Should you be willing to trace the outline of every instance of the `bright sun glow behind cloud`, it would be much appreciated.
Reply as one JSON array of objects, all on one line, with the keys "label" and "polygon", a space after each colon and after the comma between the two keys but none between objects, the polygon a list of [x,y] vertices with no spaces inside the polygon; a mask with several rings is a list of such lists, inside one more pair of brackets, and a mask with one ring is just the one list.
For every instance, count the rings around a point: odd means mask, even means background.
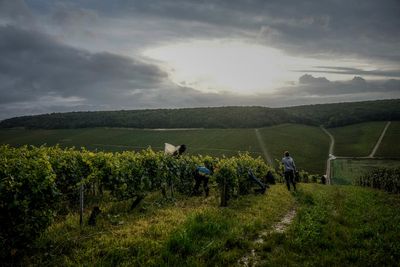
[{"label": "bright sun glow behind cloud", "polygon": [[259,91],[270,90],[283,82],[288,80],[288,74],[285,68],[289,60],[278,50],[257,45],[239,42],[197,41],[159,47],[145,51],[144,55],[153,59],[164,62],[172,80],[176,83],[183,85],[187,85],[205,91],[233,91],[237,93],[249,93]]},{"label": "bright sun glow behind cloud", "polygon": [[286,86],[291,82],[297,81],[301,73],[293,71],[301,69],[308,68],[313,66],[332,65],[332,61],[328,62],[315,59],[310,59],[285,55],[282,51],[257,44],[253,44],[241,41],[223,40],[217,40],[213,41],[195,41],[163,46],[150,49],[144,51],[143,55],[154,60],[158,60],[169,74],[171,80],[175,83],[184,86],[189,86],[196,89],[204,91],[228,91],[243,94],[266,92],[264,93],[272,92],[279,87]]}]

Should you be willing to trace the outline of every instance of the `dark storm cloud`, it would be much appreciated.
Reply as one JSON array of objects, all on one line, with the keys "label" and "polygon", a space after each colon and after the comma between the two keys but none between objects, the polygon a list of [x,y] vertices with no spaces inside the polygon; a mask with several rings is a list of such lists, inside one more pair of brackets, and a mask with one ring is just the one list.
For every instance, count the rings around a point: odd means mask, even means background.
[{"label": "dark storm cloud", "polygon": [[[176,24],[177,33],[186,23],[200,23],[212,25],[218,29],[222,35],[227,35],[231,32],[240,33],[247,37],[252,35],[257,36],[259,42],[274,46],[296,54],[319,56],[346,55],[390,61],[398,63],[400,55],[400,3],[396,0],[389,0],[377,1],[373,0],[357,1],[334,0],[326,1],[313,0],[301,1],[276,0],[272,1],[257,0],[243,1],[228,0],[214,1],[183,0],[167,1],[163,0],[143,1],[93,1],[77,2],[76,4],[88,9],[93,8],[103,16],[113,17],[117,16],[138,17],[142,19],[184,21],[185,23]],[[196,32],[200,36],[204,36],[207,32]],[[163,28],[162,24],[157,26]]]},{"label": "dark storm cloud", "polygon": [[[326,1],[250,0],[246,1],[232,0],[207,1],[191,0],[150,0],[146,1],[104,0],[66,1],[28,0],[0,1],[0,119],[16,115],[33,114],[57,111],[158,108],[234,105],[254,105],[279,106],[391,98],[400,97],[400,82],[396,78],[400,78],[400,2],[395,0],[373,1],[352,1],[336,0]],[[180,87],[171,83],[165,73],[156,66],[145,63],[136,56],[145,47],[184,41],[188,39],[209,39],[213,38],[235,38],[263,45],[275,47],[292,54],[330,59],[357,59],[366,60],[384,68],[369,71],[348,67],[319,66],[301,70],[299,82],[292,86],[278,89],[274,93],[240,96],[229,92],[217,93],[206,93],[187,87]],[[324,77],[318,77],[303,73],[347,74],[358,77],[347,81],[330,81]],[[365,80],[358,76],[386,78],[384,80]]]},{"label": "dark storm cloud", "polygon": [[86,99],[104,99],[108,97],[115,98],[129,94],[131,90],[138,89],[158,88],[165,78],[166,74],[154,66],[130,58],[108,53],[91,53],[66,46],[57,42],[48,36],[34,31],[29,31],[11,26],[0,26],[0,81],[1,103],[35,100],[46,95],[52,95],[64,97],[78,97]]},{"label": "dark storm cloud", "polygon": [[35,18],[30,9],[23,0],[15,0],[11,1],[5,0],[0,0],[0,24],[11,23],[17,24],[21,27],[27,26],[31,27],[35,26],[36,22]]}]

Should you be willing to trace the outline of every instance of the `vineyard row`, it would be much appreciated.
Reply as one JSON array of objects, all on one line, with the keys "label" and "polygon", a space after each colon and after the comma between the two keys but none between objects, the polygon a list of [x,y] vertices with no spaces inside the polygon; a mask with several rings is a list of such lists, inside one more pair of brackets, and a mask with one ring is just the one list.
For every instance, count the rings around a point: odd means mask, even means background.
[{"label": "vineyard row", "polygon": [[66,206],[77,205],[79,190],[82,186],[92,195],[100,195],[106,192],[116,200],[138,199],[143,197],[146,193],[161,190],[164,195],[171,194],[175,191],[189,195],[192,189],[194,172],[197,166],[204,166],[213,171],[211,178],[212,183],[216,183],[220,189],[224,188],[224,197],[228,199],[233,196],[247,194],[251,191],[252,183],[247,174],[250,168],[256,177],[264,177],[268,171],[276,172],[260,158],[253,158],[247,154],[243,154],[230,158],[215,158],[208,156],[188,156],[172,157],[149,149],[138,152],[127,151],[119,153],[91,152],[84,149],[78,150],[72,148],[64,149],[57,147],[29,147],[25,146],[18,148],[2,145],[0,149],[0,220],[2,224],[0,232],[0,240],[4,248],[3,253],[7,254],[13,249],[24,247],[31,242],[46,229],[60,210]]}]

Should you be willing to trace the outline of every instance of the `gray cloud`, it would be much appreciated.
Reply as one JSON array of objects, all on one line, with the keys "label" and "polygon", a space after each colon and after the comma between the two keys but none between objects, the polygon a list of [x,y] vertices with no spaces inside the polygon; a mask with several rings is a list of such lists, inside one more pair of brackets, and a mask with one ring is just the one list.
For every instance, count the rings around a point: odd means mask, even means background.
[{"label": "gray cloud", "polygon": [[320,77],[316,78],[311,75],[307,74],[305,74],[299,78],[299,83],[302,84],[324,84],[329,83],[329,80],[324,77]]},{"label": "gray cloud", "polygon": [[108,97],[124,96],[129,94],[131,90],[138,89],[159,88],[164,81],[167,75],[155,66],[130,58],[108,53],[91,53],[66,46],[57,42],[50,37],[37,32],[24,30],[11,26],[2,26],[0,30],[0,62],[1,102],[13,102],[24,101],[29,99],[33,100],[46,95],[53,95],[65,97],[78,96],[87,99],[104,99]]},{"label": "gray cloud", "polygon": [[[209,1],[183,0],[168,1],[164,0],[134,1],[117,0],[113,1],[99,0],[76,1],[56,1],[44,4],[40,1],[27,1],[29,6],[42,17],[50,16],[49,24],[54,24],[54,33],[64,36],[64,42],[74,42],[82,45],[86,42],[85,35],[94,36],[104,44],[108,43],[110,47],[117,46],[127,51],[123,41],[137,39],[131,46],[141,47],[137,44],[153,45],[162,42],[185,38],[215,38],[228,37],[241,38],[282,49],[289,53],[317,57],[335,58],[339,56],[343,58],[352,57],[363,59],[379,60],[381,64],[394,64],[399,66],[400,54],[400,3],[396,0],[362,0],[350,3],[344,0],[319,1],[315,0],[305,1],[275,0],[271,1],[257,0],[244,1],[234,0]],[[113,42],[112,37],[118,37],[120,42]]]},{"label": "gray cloud", "polygon": [[19,25],[19,27],[27,27],[31,28],[36,26],[36,20],[30,9],[23,0],[16,0],[10,1],[4,0],[0,0],[0,25],[5,24],[13,23],[14,24]]},{"label": "gray cloud", "polygon": [[370,80],[368,81],[359,76],[354,76],[351,80],[341,81],[330,81],[324,77],[320,77],[316,78],[309,74],[305,74],[299,78],[299,82],[296,86],[281,88],[279,93],[285,93],[289,94],[294,93],[298,95],[308,96],[316,98],[327,96],[333,96],[335,95],[343,97],[344,100],[347,95],[357,95],[361,96],[370,94],[380,94],[388,96],[395,97],[400,95],[400,80],[395,79],[385,80]]},{"label": "gray cloud", "polygon": [[[0,0],[0,119],[10,116],[58,111],[85,110],[97,110],[235,105],[264,105],[274,107],[278,106],[392,98],[400,98],[400,81],[394,78],[400,78],[400,3],[394,0],[375,1],[371,0],[350,3],[343,0],[319,1],[258,0],[242,1],[236,0],[204,1],[190,0],[108,1],[104,0],[70,1],[18,0],[12,1]],[[210,39],[214,38],[235,38],[281,49],[288,53],[304,56],[366,60],[384,68],[367,71],[358,68],[318,66],[308,69],[299,70],[300,81],[291,86],[277,89],[274,93],[242,96],[227,92],[219,93],[206,93],[187,87],[181,87],[171,83],[166,74],[159,67],[145,62],[138,56],[145,47],[192,39]],[[345,81],[333,81],[303,73],[345,74],[358,77]],[[385,78],[381,80],[364,79],[360,76]]]},{"label": "gray cloud", "polygon": [[[223,35],[228,35],[233,32],[241,34],[245,37],[258,37],[258,41],[284,49],[293,53],[317,56],[328,53],[332,55],[347,55],[385,60],[398,62],[400,55],[400,29],[400,3],[396,0],[389,0],[377,1],[371,0],[350,2],[343,0],[319,1],[287,1],[278,0],[272,1],[256,0],[246,1],[232,0],[210,1],[184,0],[167,1],[163,0],[141,1],[92,1],[81,3],[75,0],[75,5],[94,10],[105,17],[122,17],[129,18],[136,17],[142,20],[164,21],[169,20],[175,22],[175,35],[179,35],[179,33],[188,34],[183,25],[200,23],[213,26],[214,31],[219,31]],[[201,31],[197,31],[198,36],[204,35],[212,28],[204,27]],[[263,35],[272,31],[276,33],[272,39],[270,35]],[[163,28],[164,24],[158,24],[157,28]],[[265,29],[271,29],[267,33]]]},{"label": "gray cloud", "polygon": [[389,77],[400,78],[400,69],[392,70],[373,70],[369,71],[356,68],[344,67],[340,67],[320,66],[316,66],[315,69],[300,70],[296,70],[296,72],[305,72],[335,74],[356,75],[374,76],[385,77]]}]

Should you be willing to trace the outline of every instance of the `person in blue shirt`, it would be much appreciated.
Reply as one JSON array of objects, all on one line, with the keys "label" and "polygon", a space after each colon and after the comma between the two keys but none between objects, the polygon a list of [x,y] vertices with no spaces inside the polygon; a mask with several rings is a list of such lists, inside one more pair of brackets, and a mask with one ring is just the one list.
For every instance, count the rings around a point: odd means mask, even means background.
[{"label": "person in blue shirt", "polygon": [[288,151],[285,151],[284,153],[284,157],[282,158],[282,162],[284,166],[284,175],[286,182],[287,187],[290,192],[290,183],[292,183],[294,190],[295,191],[296,191],[296,187],[295,183],[294,176],[296,169],[296,167],[293,159],[290,155]]}]

